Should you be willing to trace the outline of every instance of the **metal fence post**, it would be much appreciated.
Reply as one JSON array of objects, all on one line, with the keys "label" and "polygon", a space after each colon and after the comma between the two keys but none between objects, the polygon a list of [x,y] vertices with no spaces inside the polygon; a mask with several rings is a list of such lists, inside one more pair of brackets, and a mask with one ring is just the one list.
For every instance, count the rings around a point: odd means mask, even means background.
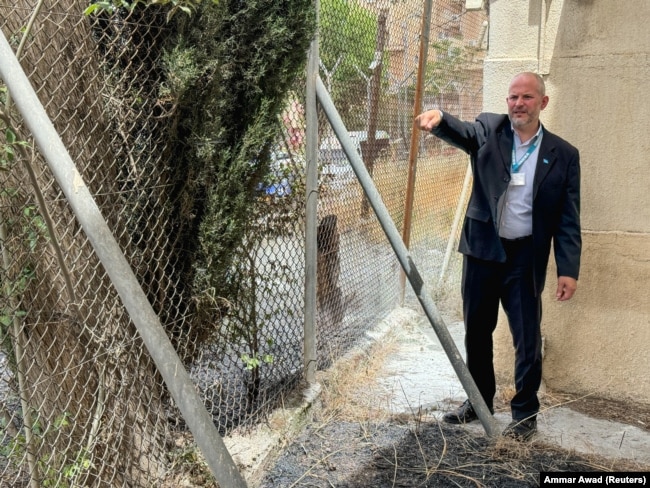
[{"label": "metal fence post", "polygon": [[[309,54],[307,70],[306,93],[306,207],[305,228],[305,295],[304,318],[304,356],[305,378],[308,383],[314,383],[317,364],[316,325],[317,277],[317,231],[318,217],[317,212],[318,196],[318,121],[316,99],[316,81],[319,75],[319,48],[318,31],[316,31]],[[318,26],[319,6],[319,0],[314,0]]]},{"label": "metal fence post", "polygon": [[[416,177],[417,159],[420,135],[415,119],[422,109],[422,102],[424,86],[424,81],[428,57],[429,37],[432,7],[432,0],[426,0],[422,16],[417,77],[414,104],[413,108],[414,114],[411,129],[411,133],[408,170],[402,238],[407,250],[410,246],[410,241]],[[400,303],[404,303],[405,289],[405,275],[401,272],[400,279],[400,284],[401,290]]]},{"label": "metal fence post", "polygon": [[180,410],[218,483],[224,488],[245,488],[246,484],[231,457],[209,414],[205,408],[189,376],[100,211],[20,65],[3,33],[0,37],[0,75],[11,93],[15,103],[77,218],[104,267]]}]

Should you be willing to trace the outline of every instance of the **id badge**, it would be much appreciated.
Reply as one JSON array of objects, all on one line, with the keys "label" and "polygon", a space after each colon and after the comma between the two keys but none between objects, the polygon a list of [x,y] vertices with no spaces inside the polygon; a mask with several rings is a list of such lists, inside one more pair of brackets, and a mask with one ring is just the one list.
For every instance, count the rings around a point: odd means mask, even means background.
[{"label": "id badge", "polygon": [[514,173],[511,175],[511,179],[510,184],[513,186],[525,186],[525,173]]}]

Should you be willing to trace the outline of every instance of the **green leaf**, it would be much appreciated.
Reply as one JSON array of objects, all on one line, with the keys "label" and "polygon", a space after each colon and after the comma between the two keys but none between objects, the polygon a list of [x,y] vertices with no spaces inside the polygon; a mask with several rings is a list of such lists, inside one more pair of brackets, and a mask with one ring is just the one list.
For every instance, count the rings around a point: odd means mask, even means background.
[{"label": "green leaf", "polygon": [[5,151],[8,161],[13,161],[15,156],[15,153],[12,147],[10,146],[5,146]]},{"label": "green leaf", "polygon": [[5,136],[8,144],[11,144],[15,143],[16,137],[14,132],[9,128],[7,128],[5,132]]}]

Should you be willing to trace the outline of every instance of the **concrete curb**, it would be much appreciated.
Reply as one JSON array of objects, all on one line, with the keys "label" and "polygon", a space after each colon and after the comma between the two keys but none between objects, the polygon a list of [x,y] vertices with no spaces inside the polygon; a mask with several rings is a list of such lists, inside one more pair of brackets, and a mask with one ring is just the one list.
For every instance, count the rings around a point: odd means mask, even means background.
[{"label": "concrete curb", "polygon": [[268,469],[278,458],[282,454],[282,450],[295,438],[312,419],[314,408],[318,406],[320,394],[322,389],[320,384],[316,383],[307,387],[304,391],[296,393],[293,397],[289,397],[283,407],[275,410],[270,416],[267,422],[241,432],[236,432],[224,438],[224,442],[234,461],[250,488],[258,485]]}]

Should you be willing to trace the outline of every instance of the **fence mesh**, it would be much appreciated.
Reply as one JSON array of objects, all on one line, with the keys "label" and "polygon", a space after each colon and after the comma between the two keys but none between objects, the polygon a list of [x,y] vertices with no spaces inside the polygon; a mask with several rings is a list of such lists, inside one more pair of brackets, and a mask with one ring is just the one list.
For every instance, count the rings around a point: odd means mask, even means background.
[{"label": "fence mesh", "polygon": [[[165,9],[150,8],[98,17],[83,15],[89,1],[0,0],[0,28],[19,56],[24,69],[134,271],[222,434],[262,420],[303,378],[305,150],[304,84],[298,80],[278,122],[283,137],[273,146],[270,171],[260,185],[249,233],[235,253],[232,274],[241,277],[241,300],[220,308],[209,336],[192,335],[193,311],[180,268],[178,233],[172,232],[185,202],[178,195],[178,176],[169,163],[172,151],[166,137],[175,103],[160,90],[164,40],[169,36]],[[2,247],[2,292],[0,296],[0,487],[71,486],[209,486],[213,484],[193,448],[192,437],[80,225],[12,106],[4,85],[0,85],[4,138],[0,140],[0,243]],[[321,0],[320,73],[398,228],[405,224],[407,181],[423,9],[421,1]],[[326,119],[319,114],[319,173],[317,297],[318,366],[325,369],[404,299],[407,306],[418,306],[408,286],[402,288],[399,266]],[[456,314],[459,266],[453,238],[463,203],[467,158],[429,137],[419,137],[415,194],[409,235],[411,254],[444,312]],[[481,110],[483,12],[465,12],[463,0],[434,0],[423,89],[423,102],[469,118]]]},{"label": "fence mesh", "polygon": [[[432,136],[419,138],[416,147],[412,148],[411,139],[416,93],[420,89],[423,109],[437,107],[470,119],[480,111],[482,104],[482,71],[485,12],[466,12],[463,1],[442,0],[432,2],[427,64],[420,88],[417,81],[424,2],[322,1],[320,32],[320,74],[395,223],[409,242],[410,253],[443,312],[456,316],[460,313],[457,294],[461,261],[455,252],[458,224],[465,206],[463,186],[467,179],[467,157],[458,150],[443,145]],[[327,318],[320,329],[321,353],[326,355],[335,346],[342,350],[361,335],[361,331],[403,300],[406,305],[417,307],[417,301],[409,286],[404,290],[398,263],[364,197],[345,154],[325,119],[322,115],[319,124],[319,163],[321,167],[321,188],[319,214],[326,249],[341,247],[338,259],[331,258],[329,268],[319,262],[319,289],[326,287],[327,292],[319,294],[320,313]],[[409,190],[407,180],[410,154],[417,154],[415,188]],[[408,208],[406,196],[411,190],[414,196],[412,208]],[[337,269],[335,273],[320,272],[323,269]]]}]

